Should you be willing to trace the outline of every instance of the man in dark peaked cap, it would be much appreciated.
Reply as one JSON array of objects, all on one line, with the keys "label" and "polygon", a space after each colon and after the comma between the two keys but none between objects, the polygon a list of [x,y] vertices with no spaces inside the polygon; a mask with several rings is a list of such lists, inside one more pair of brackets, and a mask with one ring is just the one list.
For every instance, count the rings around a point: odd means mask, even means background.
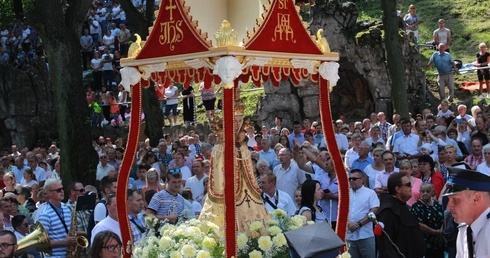
[{"label": "man in dark peaked cap", "polygon": [[449,198],[449,202],[447,208],[454,217],[455,222],[459,223],[458,229],[459,229],[457,240],[457,258],[490,257],[490,177],[486,175],[472,170],[456,168],[448,168],[450,176],[446,184],[446,189],[443,194]]}]

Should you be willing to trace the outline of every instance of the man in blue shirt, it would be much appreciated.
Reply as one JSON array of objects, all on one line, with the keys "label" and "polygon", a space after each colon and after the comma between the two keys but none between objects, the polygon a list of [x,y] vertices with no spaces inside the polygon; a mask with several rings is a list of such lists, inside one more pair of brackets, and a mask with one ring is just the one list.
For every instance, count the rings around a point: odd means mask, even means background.
[{"label": "man in blue shirt", "polygon": [[449,89],[449,95],[448,101],[452,102],[454,95],[454,77],[452,69],[453,67],[455,72],[458,72],[458,68],[457,68],[453,59],[449,53],[445,51],[447,46],[443,43],[439,43],[439,51],[435,52],[430,59],[430,60],[426,67],[426,72],[434,63],[438,72],[438,81],[440,98],[445,100],[445,93],[444,89],[446,85]]},{"label": "man in blue shirt", "polygon": [[375,162],[374,161],[371,157],[369,157],[370,146],[371,147],[366,141],[362,141],[358,149],[359,158],[353,161],[352,165],[350,169],[350,170],[357,169],[364,171],[365,168],[369,165]]}]

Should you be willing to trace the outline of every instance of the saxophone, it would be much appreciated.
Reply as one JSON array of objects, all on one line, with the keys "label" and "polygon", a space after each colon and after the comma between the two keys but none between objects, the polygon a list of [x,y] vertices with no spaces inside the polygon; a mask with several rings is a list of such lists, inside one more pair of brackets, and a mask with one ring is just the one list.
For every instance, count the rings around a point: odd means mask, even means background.
[{"label": "saxophone", "polygon": [[89,243],[86,237],[79,235],[77,235],[78,224],[76,207],[76,203],[74,203],[71,219],[71,225],[70,230],[68,234],[69,237],[75,237],[76,239],[76,245],[72,246],[68,246],[67,249],[66,257],[69,258],[76,258],[80,257],[81,251],[89,246]]}]

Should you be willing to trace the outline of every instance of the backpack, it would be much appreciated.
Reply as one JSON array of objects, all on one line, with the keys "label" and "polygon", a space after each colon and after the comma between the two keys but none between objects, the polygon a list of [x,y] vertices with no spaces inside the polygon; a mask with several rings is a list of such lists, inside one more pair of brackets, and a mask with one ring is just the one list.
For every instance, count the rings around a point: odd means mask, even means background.
[{"label": "backpack", "polygon": [[[87,238],[89,242],[90,243],[92,236],[92,231],[96,224],[94,218],[95,207],[94,210],[91,211],[87,228]],[[96,206],[100,203],[106,205],[107,201],[104,199],[100,199]],[[106,208],[106,216],[108,216],[108,211]]]}]

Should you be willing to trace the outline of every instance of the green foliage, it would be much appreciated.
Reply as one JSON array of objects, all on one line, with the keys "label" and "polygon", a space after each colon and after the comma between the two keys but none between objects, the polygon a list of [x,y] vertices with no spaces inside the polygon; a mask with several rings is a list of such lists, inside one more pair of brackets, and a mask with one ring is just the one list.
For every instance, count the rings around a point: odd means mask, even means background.
[{"label": "green foliage", "polygon": [[0,0],[0,25],[9,25],[9,26],[13,23],[14,19],[13,5],[13,1],[11,0]]},{"label": "green foliage", "polygon": [[[478,50],[478,44],[482,42],[490,43],[490,35],[488,32],[490,29],[490,22],[487,21],[490,16],[490,10],[488,7],[488,1],[478,0],[469,0],[465,1],[457,0],[449,0],[445,1],[439,0],[429,0],[409,1],[403,0],[398,2],[398,9],[405,15],[410,4],[414,4],[417,9],[417,13],[420,17],[421,21],[419,28],[419,43],[425,43],[433,40],[432,32],[438,27],[437,21],[442,18],[446,21],[446,27],[452,31],[452,37],[451,52],[454,58],[463,60],[464,63],[475,61],[475,55]],[[359,15],[358,21],[369,20],[381,20],[382,16],[380,5],[380,1],[375,0],[373,1],[358,1]],[[420,52],[423,57],[423,63],[427,62],[434,50],[422,47]]]}]

